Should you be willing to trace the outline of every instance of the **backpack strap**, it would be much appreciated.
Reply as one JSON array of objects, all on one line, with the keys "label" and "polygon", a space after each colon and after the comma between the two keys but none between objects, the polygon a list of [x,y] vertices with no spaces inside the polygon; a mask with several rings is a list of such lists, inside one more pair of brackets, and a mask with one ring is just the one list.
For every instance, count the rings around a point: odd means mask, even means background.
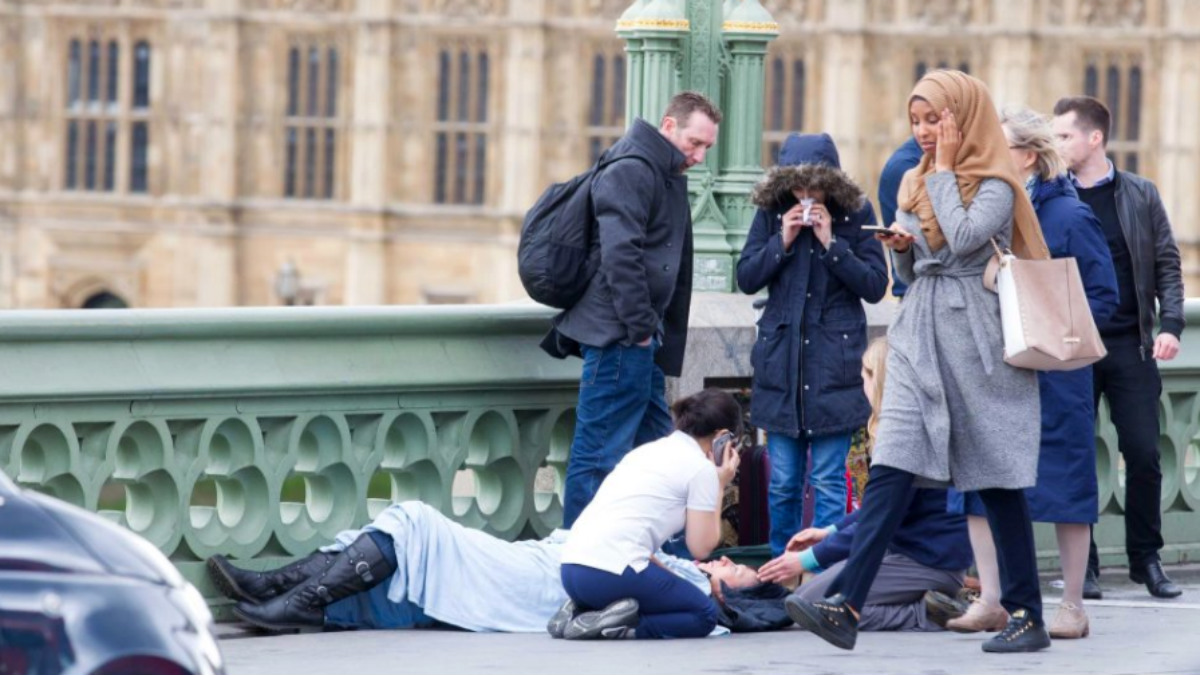
[{"label": "backpack strap", "polygon": [[[594,177],[602,170],[623,160],[630,159],[642,162],[652,170],[657,176],[657,171],[653,164],[646,158],[639,155],[623,155],[616,157],[608,157],[609,150],[606,150],[600,157],[595,165],[590,170]],[[653,220],[656,216],[655,204],[651,203],[649,213],[650,220]]]}]

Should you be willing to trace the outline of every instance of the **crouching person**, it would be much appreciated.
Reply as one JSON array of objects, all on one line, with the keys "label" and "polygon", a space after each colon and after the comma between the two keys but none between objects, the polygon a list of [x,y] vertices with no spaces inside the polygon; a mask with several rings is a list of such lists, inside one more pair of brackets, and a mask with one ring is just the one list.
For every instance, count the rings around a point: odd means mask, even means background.
[{"label": "crouching person", "polygon": [[706,557],[720,542],[720,495],[736,474],[739,459],[735,440],[718,447],[720,467],[714,463],[714,440],[726,432],[740,439],[742,412],[732,395],[717,389],[708,389],[676,402],[672,409],[676,431],[667,437],[636,448],[620,461],[575,523],[562,553],[562,584],[571,601],[561,613],[569,618],[561,632],[566,639],[622,638],[687,638],[707,636],[717,626],[719,609],[714,599],[659,564],[653,555],[668,538],[683,529],[688,550],[697,559]]}]

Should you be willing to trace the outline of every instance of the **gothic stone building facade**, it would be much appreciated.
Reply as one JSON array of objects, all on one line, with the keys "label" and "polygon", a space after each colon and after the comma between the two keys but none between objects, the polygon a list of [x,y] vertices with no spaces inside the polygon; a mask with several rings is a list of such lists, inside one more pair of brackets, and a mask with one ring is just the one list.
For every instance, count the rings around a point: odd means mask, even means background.
[{"label": "gothic stone building facade", "polygon": [[[180,307],[278,304],[284,300],[333,304],[507,301],[524,297],[515,275],[515,244],[521,216],[546,184],[578,172],[623,131],[625,60],[613,26],[628,0],[0,0],[0,308],[107,306]],[[908,132],[903,103],[914,79],[926,69],[952,65],[984,78],[999,102],[1026,103],[1046,111],[1060,95],[1089,92],[1107,101],[1116,113],[1112,149],[1117,166],[1141,172],[1159,182],[1183,249],[1189,289],[1200,275],[1200,120],[1200,0],[766,0],[781,29],[767,56],[763,151],[767,163],[788,131],[827,131],[836,137],[846,168],[873,192],[881,165]],[[292,262],[300,279],[281,284],[280,270]]]}]

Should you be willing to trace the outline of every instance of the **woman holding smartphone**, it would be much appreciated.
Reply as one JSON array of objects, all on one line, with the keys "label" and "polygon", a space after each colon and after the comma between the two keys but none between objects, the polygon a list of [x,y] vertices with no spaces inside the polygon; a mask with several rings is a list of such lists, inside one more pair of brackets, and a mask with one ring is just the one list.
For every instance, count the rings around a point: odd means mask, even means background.
[{"label": "woman holding smartphone", "polygon": [[562,554],[561,580],[570,600],[559,614],[577,614],[566,623],[562,636],[567,639],[636,638],[640,639],[706,637],[717,624],[718,607],[711,597],[658,564],[652,556],[668,538],[683,529],[688,550],[697,559],[707,557],[720,541],[720,497],[737,472],[739,458],[736,439],[740,437],[742,413],[737,401],[725,391],[710,388],[676,402],[672,408],[676,430],[669,436],[634,449],[622,459],[574,524]]},{"label": "woman holding smartphone", "polygon": [[[768,496],[772,556],[781,556],[790,538],[810,519],[812,527],[826,527],[842,520],[847,506],[846,462],[854,434],[865,425],[871,410],[861,389],[859,366],[867,341],[867,322],[863,302],[878,303],[886,293],[888,274],[882,246],[862,227],[875,223],[874,212],[860,187],[841,170],[837,148],[829,134],[793,134],[780,151],[779,163],[754,190],[753,201],[758,208],[737,265],[737,286],[746,294],[769,292],[751,357],[752,369],[751,424],[766,431],[771,474]],[[814,492],[811,518],[805,518],[803,489],[807,479]]]},{"label": "woman holding smartphone", "polygon": [[889,544],[904,515],[911,488],[952,485],[962,492],[976,492],[984,505],[1000,558],[1001,604],[1011,616],[1000,634],[982,645],[985,652],[1033,652],[1051,645],[1043,619],[1032,526],[1024,490],[1036,483],[1040,438],[1040,405],[1036,372],[1005,364],[998,297],[983,287],[984,272],[996,246],[1010,247],[1020,258],[1050,258],[1034,208],[1010,157],[1007,141],[989,93],[983,82],[959,71],[936,71],[921,78],[910,95],[907,112],[912,132],[925,155],[902,183],[894,235],[880,238],[892,251],[900,278],[910,285],[888,334],[887,382],[869,479],[849,559],[823,599],[814,601],[792,596],[786,601],[790,617],[836,647],[854,648],[860,613]]}]

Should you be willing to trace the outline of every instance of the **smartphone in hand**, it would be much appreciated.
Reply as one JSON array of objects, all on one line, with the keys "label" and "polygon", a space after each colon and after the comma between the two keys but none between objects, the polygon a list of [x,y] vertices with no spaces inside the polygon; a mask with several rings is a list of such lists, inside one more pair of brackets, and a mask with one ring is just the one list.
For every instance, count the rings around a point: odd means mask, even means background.
[{"label": "smartphone in hand", "polygon": [[887,227],[878,225],[863,225],[861,230],[887,237],[897,236],[897,232]]},{"label": "smartphone in hand", "polygon": [[733,435],[729,432],[723,432],[714,439],[712,448],[714,464],[719,468],[722,464],[727,446],[733,441]]}]

